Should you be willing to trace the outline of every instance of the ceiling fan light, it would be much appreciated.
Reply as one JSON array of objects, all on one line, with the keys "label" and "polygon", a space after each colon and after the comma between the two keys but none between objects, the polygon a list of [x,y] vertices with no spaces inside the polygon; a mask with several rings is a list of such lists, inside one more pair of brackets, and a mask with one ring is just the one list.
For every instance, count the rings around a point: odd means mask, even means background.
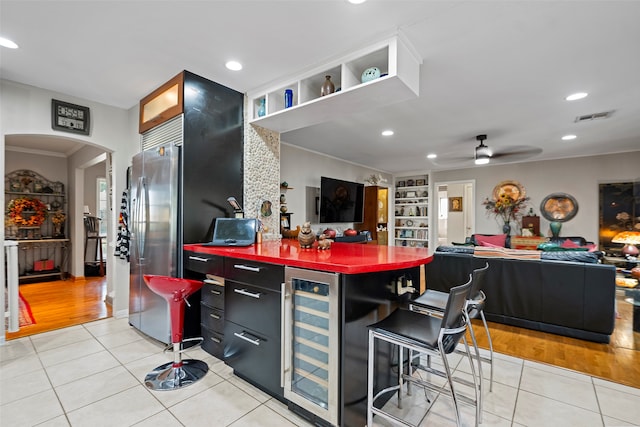
[{"label": "ceiling fan light", "polygon": [[490,157],[486,156],[476,156],[475,163],[477,165],[484,165],[489,163],[490,159]]},{"label": "ceiling fan light", "polygon": [[488,164],[490,160],[491,153],[489,148],[483,144],[481,143],[475,150],[475,164],[477,165],[481,165]]}]

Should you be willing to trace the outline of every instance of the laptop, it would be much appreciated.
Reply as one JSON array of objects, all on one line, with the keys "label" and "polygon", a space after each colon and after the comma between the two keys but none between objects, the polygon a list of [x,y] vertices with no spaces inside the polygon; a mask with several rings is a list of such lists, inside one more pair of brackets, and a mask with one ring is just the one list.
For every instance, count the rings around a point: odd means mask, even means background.
[{"label": "laptop", "polygon": [[202,245],[205,246],[248,246],[255,243],[256,231],[256,218],[216,218],[212,241]]}]

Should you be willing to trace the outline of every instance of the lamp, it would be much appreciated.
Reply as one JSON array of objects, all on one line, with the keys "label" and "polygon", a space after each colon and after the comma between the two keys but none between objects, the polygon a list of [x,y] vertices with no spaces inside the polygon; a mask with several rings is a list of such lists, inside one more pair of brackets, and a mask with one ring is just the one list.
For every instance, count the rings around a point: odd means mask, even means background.
[{"label": "lamp", "polygon": [[487,136],[485,135],[479,135],[475,138],[481,142],[479,146],[475,148],[475,165],[481,165],[488,164],[491,156],[491,152],[489,148],[483,143]]},{"label": "lamp", "polygon": [[635,245],[640,244],[640,232],[634,231],[623,231],[614,236],[611,243],[622,243],[625,245],[622,249],[623,254],[636,257],[640,252]]},{"label": "lamp", "polygon": [[235,218],[242,218],[244,217],[244,213],[242,208],[239,204],[235,197],[232,196],[227,199],[228,203],[232,206],[235,212]]}]

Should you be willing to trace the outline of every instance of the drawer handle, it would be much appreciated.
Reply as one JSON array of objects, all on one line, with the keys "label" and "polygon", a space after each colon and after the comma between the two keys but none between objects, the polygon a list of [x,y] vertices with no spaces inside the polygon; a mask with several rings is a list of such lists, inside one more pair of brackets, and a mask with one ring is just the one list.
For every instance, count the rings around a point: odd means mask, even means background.
[{"label": "drawer handle", "polygon": [[221,286],[225,285],[224,284],[216,280],[207,278],[208,279],[204,279],[203,282],[209,284]]},{"label": "drawer handle", "polygon": [[254,293],[250,292],[245,289],[234,289],[234,292],[242,295],[258,299],[260,299],[261,295],[261,293],[260,292]]},{"label": "drawer handle", "polygon": [[221,295],[221,291],[216,290],[212,289],[211,288],[210,293],[211,293],[215,295]]},{"label": "drawer handle", "polygon": [[204,262],[208,262],[212,259],[209,258],[205,258],[196,256],[189,256],[189,260]]},{"label": "drawer handle", "polygon": [[260,339],[252,339],[245,336],[245,332],[241,332],[243,333],[234,333],[235,336],[239,338],[257,346],[261,345],[260,344]]},{"label": "drawer handle", "polygon": [[210,337],[210,341],[211,340],[216,343],[219,344],[221,343],[221,340],[217,338],[214,337]]},{"label": "drawer handle", "polygon": [[210,312],[210,317],[215,318],[213,319],[219,320],[221,317],[215,314],[211,313]]},{"label": "drawer handle", "polygon": [[248,271],[255,272],[260,272],[261,268],[260,267],[256,267],[248,266],[240,264],[234,264],[234,268]]}]

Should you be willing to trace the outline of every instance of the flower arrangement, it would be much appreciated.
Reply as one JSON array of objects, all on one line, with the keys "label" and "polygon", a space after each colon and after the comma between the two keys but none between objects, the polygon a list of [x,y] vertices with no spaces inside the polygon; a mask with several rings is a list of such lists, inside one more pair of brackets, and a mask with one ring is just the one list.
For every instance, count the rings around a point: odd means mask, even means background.
[{"label": "flower arrangement", "polygon": [[66,220],[66,216],[64,212],[60,211],[57,211],[52,215],[51,220],[53,224],[58,225],[62,224]]},{"label": "flower arrangement", "polygon": [[[47,217],[47,207],[43,202],[37,199],[28,197],[22,197],[10,201],[7,207],[6,214],[16,226],[29,227],[42,225]],[[32,215],[24,215],[29,213]]]},{"label": "flower arrangement", "polygon": [[509,223],[511,220],[515,220],[519,213],[526,207],[529,197],[523,197],[515,200],[506,194],[501,194],[497,200],[489,200],[488,198],[482,203],[484,204],[488,215],[495,215],[496,218],[501,218],[505,224]]}]

